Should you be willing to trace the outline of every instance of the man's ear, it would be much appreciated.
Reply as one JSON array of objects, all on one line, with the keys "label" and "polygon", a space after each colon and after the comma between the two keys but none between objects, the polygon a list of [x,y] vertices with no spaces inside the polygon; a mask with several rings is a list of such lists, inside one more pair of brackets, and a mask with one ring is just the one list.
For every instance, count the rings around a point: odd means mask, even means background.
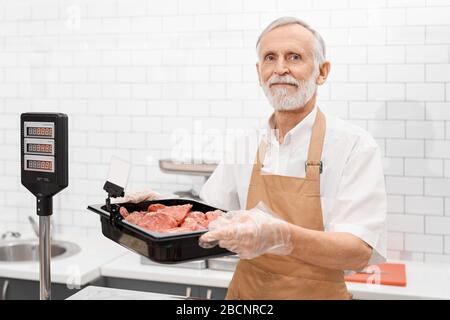
[{"label": "man's ear", "polygon": [[316,83],[317,85],[321,85],[325,83],[330,72],[331,65],[329,61],[324,61],[320,67],[319,69],[320,71],[319,75],[317,78]]},{"label": "man's ear", "polygon": [[259,85],[262,86],[261,81],[259,66],[259,62],[256,63],[256,68],[257,72]]}]

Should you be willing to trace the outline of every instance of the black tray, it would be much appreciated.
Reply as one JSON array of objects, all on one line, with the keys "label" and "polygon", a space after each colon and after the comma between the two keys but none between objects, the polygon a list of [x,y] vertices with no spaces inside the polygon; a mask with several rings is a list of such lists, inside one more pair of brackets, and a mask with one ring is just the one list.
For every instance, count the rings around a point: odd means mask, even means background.
[{"label": "black tray", "polygon": [[129,212],[140,211],[146,211],[149,205],[159,203],[168,206],[191,204],[193,205],[192,211],[210,212],[218,209],[199,202],[188,199],[166,199],[164,200],[147,201],[137,204],[115,204],[111,205],[111,212],[106,211],[106,205],[91,205],[87,209],[99,214],[102,226],[102,232],[104,236],[132,251],[146,257],[155,262],[163,264],[174,264],[225,256],[234,254],[227,250],[219,247],[209,249],[205,249],[199,246],[199,238],[208,231],[191,232],[187,233],[165,234],[155,232],[151,232],[140,227],[129,223],[122,218],[118,212],[120,207],[125,207]]}]

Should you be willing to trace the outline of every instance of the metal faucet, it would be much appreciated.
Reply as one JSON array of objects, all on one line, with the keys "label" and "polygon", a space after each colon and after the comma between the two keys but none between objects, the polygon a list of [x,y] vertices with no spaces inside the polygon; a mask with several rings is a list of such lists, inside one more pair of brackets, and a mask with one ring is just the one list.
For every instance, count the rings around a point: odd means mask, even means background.
[{"label": "metal faucet", "polygon": [[37,237],[39,237],[39,228],[35,220],[30,216],[29,215],[28,219],[30,223],[33,230]]},{"label": "metal faucet", "polygon": [[[29,216],[28,219],[31,225],[34,232],[39,239],[40,236],[38,223],[37,225],[36,221],[31,217],[33,216]],[[52,232],[53,226],[53,222],[51,219],[50,230],[50,239],[52,239]]]},{"label": "metal faucet", "polygon": [[16,239],[21,237],[21,234],[18,232],[6,231],[8,232],[3,233],[1,237],[1,240],[5,240],[8,236],[10,236],[14,238],[16,238]]}]

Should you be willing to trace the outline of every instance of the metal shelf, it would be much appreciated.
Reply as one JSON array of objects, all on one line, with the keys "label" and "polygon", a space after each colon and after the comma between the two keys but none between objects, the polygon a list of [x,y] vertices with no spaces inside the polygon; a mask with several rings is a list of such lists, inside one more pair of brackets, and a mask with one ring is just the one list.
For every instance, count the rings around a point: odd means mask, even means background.
[{"label": "metal shelf", "polygon": [[162,172],[170,174],[177,174],[197,176],[204,176],[209,177],[213,173],[217,166],[216,163],[209,164],[203,163],[195,164],[197,163],[187,163],[175,162],[170,159],[163,159],[159,161],[159,165]]}]

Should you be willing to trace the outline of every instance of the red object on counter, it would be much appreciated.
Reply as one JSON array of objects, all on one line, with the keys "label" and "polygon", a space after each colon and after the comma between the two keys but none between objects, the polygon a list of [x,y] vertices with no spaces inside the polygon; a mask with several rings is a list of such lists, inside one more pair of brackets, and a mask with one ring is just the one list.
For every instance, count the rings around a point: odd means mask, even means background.
[{"label": "red object on counter", "polygon": [[350,282],[384,285],[404,287],[407,287],[406,266],[403,264],[398,264],[386,263],[384,264],[375,265],[367,267],[363,272],[356,273],[345,277],[345,281]]}]

